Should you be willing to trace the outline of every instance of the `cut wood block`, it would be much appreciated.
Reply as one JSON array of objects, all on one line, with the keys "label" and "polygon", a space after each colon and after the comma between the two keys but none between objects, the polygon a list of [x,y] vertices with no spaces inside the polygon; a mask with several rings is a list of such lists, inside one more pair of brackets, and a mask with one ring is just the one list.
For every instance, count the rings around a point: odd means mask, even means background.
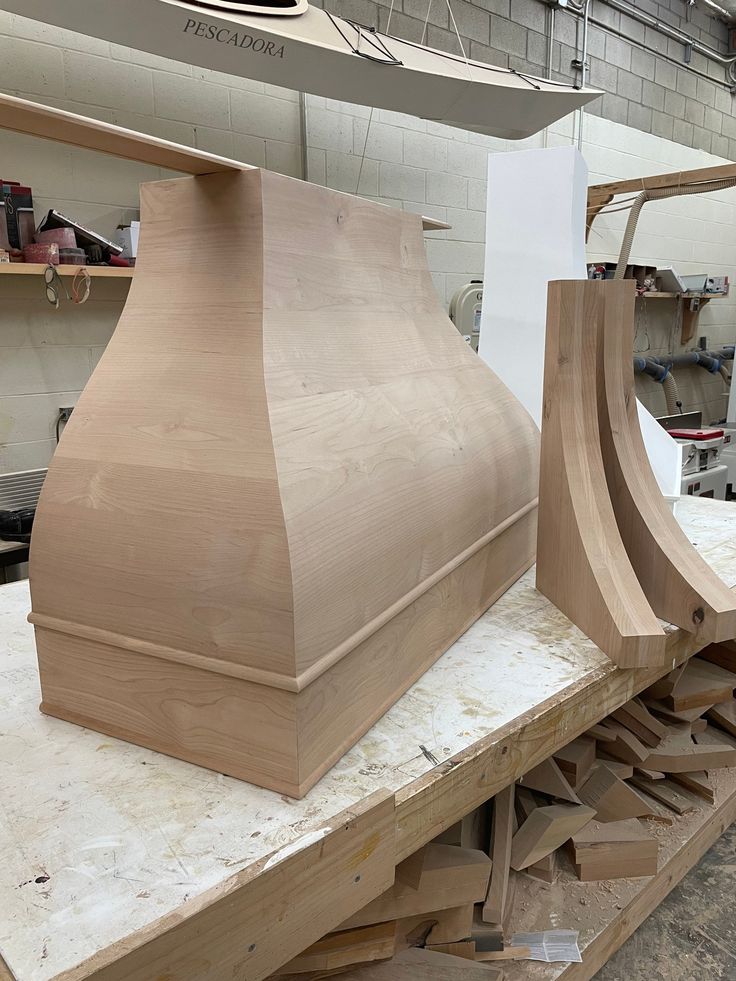
[{"label": "cut wood block", "polygon": [[695,734],[694,737],[696,743],[704,745],[716,743],[730,747],[736,748],[736,737],[713,725],[707,725],[704,732]]},{"label": "cut wood block", "polygon": [[504,918],[513,832],[514,802],[515,790],[512,784],[494,797],[493,829],[491,847],[492,866],[488,891],[482,911],[482,920],[491,923],[501,923]]},{"label": "cut wood block", "polygon": [[512,841],[511,858],[511,867],[519,871],[535,863],[559,847],[596,815],[593,809],[584,805],[565,805],[561,804],[537,808],[527,819],[517,832]]},{"label": "cut wood block", "polygon": [[391,958],[395,952],[395,923],[390,922],[373,924],[355,929],[331,933],[306,949],[303,953],[279,969],[282,974],[301,974],[316,971],[329,971],[355,964]]},{"label": "cut wood block", "polygon": [[397,954],[392,960],[352,970],[341,976],[341,981],[440,981],[503,981],[503,972],[492,973],[491,965],[475,964],[463,958],[418,948],[411,948]]},{"label": "cut wood block", "polygon": [[522,776],[517,782],[520,786],[572,803],[581,803],[559,765],[554,758],[549,758]]},{"label": "cut wood block", "polygon": [[660,780],[665,779],[665,774],[659,771],[651,770],[639,767],[634,770],[637,774],[649,780]]},{"label": "cut wood block", "polygon": [[611,742],[615,740],[615,736],[604,725],[599,723],[594,725],[587,730],[583,735],[594,739],[599,742]]},{"label": "cut wood block", "polygon": [[555,881],[556,867],[556,857],[557,851],[551,853],[525,869],[525,873],[541,881],[551,883]]},{"label": "cut wood block", "polygon": [[696,805],[693,800],[683,795],[669,780],[650,781],[645,778],[635,776],[631,781],[635,786],[644,791],[651,797],[679,815],[685,814],[696,810]]},{"label": "cut wood block", "polygon": [[476,959],[476,950],[475,943],[471,940],[467,940],[459,942],[434,945],[427,945],[425,949],[435,952],[451,955],[473,961]]},{"label": "cut wood block", "polygon": [[480,952],[476,954],[476,960],[480,962],[487,961],[516,960],[529,958],[531,954],[531,948],[527,946],[509,946],[500,951]]},{"label": "cut wood block", "polygon": [[397,950],[412,946],[422,946],[426,943],[431,944],[453,943],[470,938],[472,930],[475,906],[471,903],[462,906],[446,909],[396,920],[396,942]]},{"label": "cut wood block", "polygon": [[642,876],[654,874],[651,870],[656,871],[658,844],[635,818],[611,823],[592,822],[574,836],[571,843],[573,859],[578,876],[585,881]]},{"label": "cut wood block", "polygon": [[676,736],[671,736],[662,742],[658,748],[651,753],[645,762],[645,767],[668,773],[679,772],[690,772],[694,770],[706,770],[724,767],[736,766],[736,749],[719,743],[710,744],[689,742],[689,744],[684,742]]},{"label": "cut wood block", "polygon": [[426,852],[426,848],[423,847],[419,849],[396,866],[395,875],[395,881],[403,883],[415,889],[418,888],[421,877],[423,871]]},{"label": "cut wood block", "polygon": [[624,854],[611,861],[606,862],[580,863],[575,866],[577,877],[584,882],[617,879],[623,879],[652,876],[657,873],[657,855],[635,859],[631,859]]},{"label": "cut wood block", "polygon": [[554,753],[554,759],[559,767],[575,787],[579,786],[589,775],[595,762],[596,748],[595,740],[587,737],[581,736]]},{"label": "cut wood block", "polygon": [[580,789],[580,797],[583,803],[595,809],[597,821],[606,823],[649,815],[653,812],[650,804],[608,768],[602,766],[595,769],[593,773]]},{"label": "cut wood block", "polygon": [[728,641],[709,645],[697,653],[698,657],[715,664],[735,674],[736,674],[736,643],[733,641]]},{"label": "cut wood block", "polygon": [[483,922],[480,908],[476,907],[471,935],[471,939],[475,942],[477,951],[490,950],[499,950],[503,949],[504,943],[504,933],[503,924],[497,923],[492,924]]},{"label": "cut wood block", "polygon": [[610,759],[599,757],[596,761],[593,772],[600,767],[604,767],[616,775],[622,780],[628,779],[634,773],[634,766],[618,760]]},{"label": "cut wood block", "polygon": [[735,737],[736,735],[736,700],[732,698],[730,700],[714,705],[706,713],[707,717],[719,727]]},{"label": "cut wood block", "polygon": [[666,727],[649,712],[643,704],[635,698],[612,713],[611,718],[629,730],[644,744],[655,748],[667,733]]},{"label": "cut wood block", "polygon": [[616,759],[635,766],[642,763],[648,758],[651,748],[646,746],[629,730],[613,720],[606,723],[616,737],[614,742],[606,744],[602,749],[601,755],[614,757]]},{"label": "cut wood block", "polygon": [[[603,463],[598,407],[602,394],[602,368],[599,357],[599,325],[610,286],[618,293],[619,284],[578,280],[549,282],[545,353],[536,578],[536,586],[621,668],[663,665],[668,661],[664,633],[643,592],[626,551],[615,516]],[[631,362],[631,350],[625,357]]]},{"label": "cut wood block", "polygon": [[703,718],[700,718],[693,721],[690,725],[690,730],[692,735],[695,735],[704,732],[707,727],[707,720]]},{"label": "cut wood block", "polygon": [[687,664],[670,695],[665,698],[665,703],[670,707],[677,710],[709,706],[727,701],[732,698],[736,684],[736,675],[716,664],[694,657]]},{"label": "cut wood block", "polygon": [[668,707],[663,700],[647,700],[647,706],[651,712],[663,720],[668,723],[687,722],[691,723],[701,717],[707,709],[699,706],[694,708],[677,711]]},{"label": "cut wood block", "polygon": [[700,797],[710,804],[715,804],[715,795],[713,787],[705,771],[694,771],[696,772],[672,774],[672,781],[679,784],[692,793]]},{"label": "cut wood block", "polygon": [[485,900],[492,863],[486,854],[478,850],[464,849],[457,846],[436,844],[427,844],[422,874],[417,889],[399,881],[340,926],[345,929],[431,912],[438,909],[445,909]]},{"label": "cut wood block", "polygon": [[489,803],[485,802],[463,818],[460,823],[460,846],[465,848],[485,850],[490,834],[490,810]]},{"label": "cut wood block", "polygon": [[683,662],[662,678],[645,690],[642,697],[645,702],[648,699],[661,699],[671,694],[676,684],[684,669],[687,662]]}]

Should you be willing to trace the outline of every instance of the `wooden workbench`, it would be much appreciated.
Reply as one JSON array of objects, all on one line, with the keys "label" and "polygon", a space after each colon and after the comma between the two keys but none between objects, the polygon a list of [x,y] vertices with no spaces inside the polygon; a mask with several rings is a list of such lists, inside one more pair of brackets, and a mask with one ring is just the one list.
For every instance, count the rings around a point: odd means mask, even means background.
[{"label": "wooden workbench", "polygon": [[[3,800],[0,846],[0,951],[18,981],[163,978],[175,981],[214,981],[225,977],[258,981],[347,916],[383,888],[396,863],[653,681],[661,671],[617,669],[533,587],[533,569],[505,594],[300,802],[41,715],[26,582],[0,588],[0,760]],[[677,516],[699,550],[731,587],[736,583],[736,506],[699,499],[682,499]],[[674,663],[694,651],[691,636],[669,626],[668,639]],[[351,892],[339,874],[349,867]],[[354,848],[345,855],[346,830]]]}]

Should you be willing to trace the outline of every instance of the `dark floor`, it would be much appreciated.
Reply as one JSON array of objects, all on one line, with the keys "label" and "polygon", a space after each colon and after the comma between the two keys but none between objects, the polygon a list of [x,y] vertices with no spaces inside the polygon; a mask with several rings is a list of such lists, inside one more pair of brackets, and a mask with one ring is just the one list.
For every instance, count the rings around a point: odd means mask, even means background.
[{"label": "dark floor", "polygon": [[721,981],[736,981],[736,823],[716,843],[700,862],[669,895],[596,976],[594,981]]}]

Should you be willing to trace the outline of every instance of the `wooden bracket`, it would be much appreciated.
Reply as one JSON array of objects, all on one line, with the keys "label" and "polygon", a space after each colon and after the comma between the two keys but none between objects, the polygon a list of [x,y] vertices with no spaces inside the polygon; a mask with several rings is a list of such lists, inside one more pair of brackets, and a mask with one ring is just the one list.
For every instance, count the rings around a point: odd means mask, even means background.
[{"label": "wooden bracket", "polygon": [[650,466],[639,426],[631,352],[633,348],[635,291],[633,282],[624,280],[603,282],[596,290],[602,297],[597,316],[588,328],[598,332],[597,356],[598,366],[597,375],[603,384],[599,391],[598,410],[602,452],[609,492],[621,537],[635,573],[652,608],[659,617],[697,634],[701,642],[728,640],[736,636],[736,597],[692,546],[678,524],[662,494]]},{"label": "wooden bracket", "polygon": [[599,391],[596,322],[602,317],[605,282],[583,281],[551,282],[549,288],[545,365],[537,555],[537,587],[620,667],[633,667],[665,663],[665,635],[642,591],[620,536],[608,490],[601,449],[597,404]]}]

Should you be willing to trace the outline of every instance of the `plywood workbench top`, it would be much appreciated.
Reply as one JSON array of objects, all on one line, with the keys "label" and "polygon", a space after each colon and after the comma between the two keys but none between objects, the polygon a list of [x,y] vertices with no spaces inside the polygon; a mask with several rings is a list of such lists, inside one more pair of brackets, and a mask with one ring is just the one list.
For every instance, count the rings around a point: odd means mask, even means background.
[{"label": "plywood workbench top", "polygon": [[[396,795],[397,855],[407,854],[467,810],[537,762],[646,683],[643,672],[621,672],[535,589],[533,570],[503,595],[303,799],[296,801],[40,714],[33,634],[25,619],[30,606],[26,581],[0,587],[0,766],[3,800],[0,823],[0,952],[19,981],[47,981],[93,957],[98,951],[142,929],[270,853],[324,827],[327,821],[382,787]],[[731,587],[736,583],[736,505],[689,498],[678,505],[678,519],[698,549]],[[473,769],[482,760],[481,777],[471,780]],[[675,647],[682,632],[669,627]]]}]

